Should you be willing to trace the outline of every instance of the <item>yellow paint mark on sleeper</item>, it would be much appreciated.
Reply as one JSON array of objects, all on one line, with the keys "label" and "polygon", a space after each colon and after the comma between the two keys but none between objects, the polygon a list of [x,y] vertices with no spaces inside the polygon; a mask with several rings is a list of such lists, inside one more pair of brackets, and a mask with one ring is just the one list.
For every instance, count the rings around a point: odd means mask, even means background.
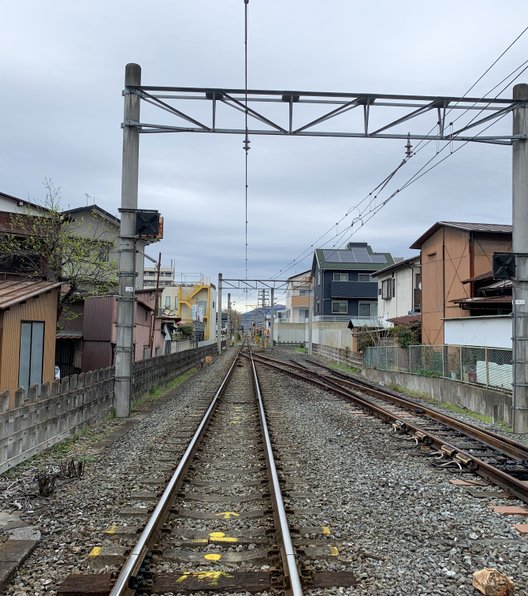
[{"label": "yellow paint mark on sleeper", "polygon": [[330,527],[326,526],[322,526],[321,528],[323,536],[329,536],[331,533]]},{"label": "yellow paint mark on sleeper", "polygon": [[186,572],[177,578],[176,583],[182,583],[190,577],[195,578],[200,581],[207,582],[209,586],[213,587],[217,586],[220,579],[225,578],[233,578],[234,576],[230,574],[224,572],[216,571],[218,572],[208,571],[206,572]]},{"label": "yellow paint mark on sleeper", "polygon": [[234,537],[230,537],[226,536],[224,532],[216,531],[218,532],[211,532],[209,535],[209,539],[215,541],[219,542],[234,543],[238,542],[238,539]]},{"label": "yellow paint mark on sleeper", "polygon": [[241,417],[239,416],[234,416],[229,422],[229,423],[234,425],[236,424],[240,424],[241,420]]},{"label": "yellow paint mark on sleeper", "polygon": [[222,555],[221,554],[213,553],[208,553],[210,554],[205,554],[203,558],[209,561],[215,562],[220,560],[222,557]]},{"label": "yellow paint mark on sleeper", "polygon": [[111,525],[106,531],[107,534],[112,535],[116,533],[118,526],[116,525]]},{"label": "yellow paint mark on sleeper", "polygon": [[331,548],[331,556],[337,556],[339,555],[339,551],[337,547],[333,546]]},{"label": "yellow paint mark on sleeper", "polygon": [[233,517],[239,517],[239,514],[235,512],[229,512],[228,511],[224,512],[216,513],[215,515],[224,519],[230,519]]},{"label": "yellow paint mark on sleeper", "polygon": [[101,553],[102,548],[100,547],[93,547],[88,556],[94,558],[100,555]]}]

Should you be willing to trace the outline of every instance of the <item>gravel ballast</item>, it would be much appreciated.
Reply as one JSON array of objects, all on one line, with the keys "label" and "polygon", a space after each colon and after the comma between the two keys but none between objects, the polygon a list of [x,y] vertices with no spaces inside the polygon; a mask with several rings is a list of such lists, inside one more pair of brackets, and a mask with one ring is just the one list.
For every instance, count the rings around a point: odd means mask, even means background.
[{"label": "gravel ballast", "polygon": [[[517,594],[528,594],[528,538],[517,533],[512,524],[526,521],[521,518],[497,515],[490,510],[492,505],[520,505],[519,501],[493,497],[475,498],[465,489],[448,483],[459,475],[432,467],[430,460],[406,438],[395,435],[387,424],[360,413],[350,404],[307,384],[270,373],[265,367],[259,367],[264,396],[272,392],[281,396],[278,405],[274,402],[274,431],[296,441],[299,464],[290,482],[310,489],[312,500],[321,510],[339,548],[338,567],[356,572],[357,586],[310,591],[314,594],[378,594],[382,595],[437,594],[476,594],[470,583],[474,571],[490,566],[513,578]],[[40,497],[33,479],[37,463],[57,464],[63,457],[55,450],[0,477],[0,510],[18,513],[24,522],[39,529],[43,538],[4,593],[11,595],[53,594],[68,574],[87,570],[87,556],[93,546],[101,545],[104,530],[119,517],[119,510],[130,505],[129,492],[137,489],[133,480],[149,468],[149,461],[172,426],[183,423],[195,412],[193,404],[207,394],[213,395],[235,353],[231,350],[164,397],[151,412],[141,414],[126,434],[99,452],[89,440],[76,442],[77,453],[87,459],[84,477],[61,482],[51,497]],[[121,421],[107,421],[99,427],[118,431]],[[290,351],[273,350],[272,356],[293,357]]]}]

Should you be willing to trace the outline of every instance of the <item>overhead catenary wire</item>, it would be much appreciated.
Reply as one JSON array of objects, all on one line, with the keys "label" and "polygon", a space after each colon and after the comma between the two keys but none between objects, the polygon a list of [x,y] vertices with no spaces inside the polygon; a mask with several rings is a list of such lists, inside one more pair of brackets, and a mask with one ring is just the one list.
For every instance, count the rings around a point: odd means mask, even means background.
[{"label": "overhead catenary wire", "polygon": [[[505,114],[482,130],[471,139],[465,142],[440,160],[437,164],[427,168],[449,146],[447,143],[399,188],[392,193],[389,197],[373,209],[367,210],[382,191],[376,192],[382,184],[384,189],[388,183],[383,184],[387,178],[392,179],[398,170],[420,151],[433,141],[420,141],[413,152],[374,189],[357,204],[349,208],[343,217],[326,232],[298,255],[278,272],[282,274],[297,266],[313,253],[314,246],[320,242],[327,236],[333,233],[335,225],[343,222],[354,210],[358,210],[358,215],[353,221],[350,227],[346,227],[342,232],[343,236],[358,222],[357,230],[362,227],[384,206],[398,194],[444,161],[451,155],[457,152],[471,141],[475,140],[492,125],[501,120]],[[528,59],[517,67],[486,93],[483,99],[495,90],[503,83],[508,80],[508,84],[493,98],[495,99],[523,73],[528,69]],[[484,77],[528,30],[527,26],[515,39],[467,90],[463,96],[464,98]],[[473,123],[488,106],[484,106],[466,125]],[[470,108],[466,108],[450,124],[454,123],[466,114]],[[362,210],[358,208],[370,197],[372,198]],[[338,237],[342,234],[337,234],[334,238],[334,247]],[[449,114],[457,103],[445,113]],[[348,239],[354,234],[347,234]],[[324,248],[330,240],[323,244]]]},{"label": "overhead catenary wire", "polygon": [[[485,70],[465,92],[461,98],[465,98],[474,88],[492,69],[506,54],[521,38],[528,30],[526,26],[521,32]],[[415,152],[419,149],[421,145],[425,143],[425,145],[429,144],[432,141],[426,141],[422,139],[415,148]],[[454,105],[447,110],[446,115],[450,113],[455,107],[459,105],[458,101]],[[499,83],[495,87],[488,91],[487,95],[493,92],[497,86],[499,86],[505,79]],[[468,111],[464,110],[454,121],[458,120],[463,115]],[[434,130],[432,127],[428,134]],[[509,74],[506,78],[509,78]]]},{"label": "overhead catenary wire", "polygon": [[[245,135],[243,143],[243,147],[245,152],[245,188],[244,192],[245,200],[245,278],[247,282],[248,276],[248,154],[250,147],[250,143],[248,131],[248,8],[249,0],[244,0],[244,85],[245,95],[244,99],[245,107]],[[247,290],[245,291],[246,299],[246,309],[247,307]]]},{"label": "overhead catenary wire", "polygon": [[[441,160],[419,175],[416,173],[405,182],[401,187],[397,189],[382,202],[364,215],[364,218],[358,227],[350,232],[347,240],[351,237],[373,217],[400,192],[417,181],[419,179],[425,175],[444,161],[460,150],[470,142],[486,131],[489,128],[495,124],[492,123],[477,134],[471,139],[466,141],[451,152],[443,157]],[[499,118],[499,121],[508,115],[506,113]],[[437,154],[427,163],[430,163],[432,159],[437,158],[439,154]]]}]

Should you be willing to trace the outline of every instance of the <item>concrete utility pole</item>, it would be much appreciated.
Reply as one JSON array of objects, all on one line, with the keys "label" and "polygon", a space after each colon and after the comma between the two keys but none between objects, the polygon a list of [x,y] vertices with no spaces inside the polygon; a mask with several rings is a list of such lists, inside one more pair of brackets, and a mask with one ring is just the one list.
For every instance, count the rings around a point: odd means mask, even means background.
[{"label": "concrete utility pole", "polygon": [[231,340],[232,331],[231,326],[231,293],[228,293],[227,306],[227,322],[228,340]]},{"label": "concrete utility pole", "polygon": [[218,283],[217,306],[217,348],[218,354],[222,354],[222,339],[221,335],[222,323],[222,273],[218,273]]},{"label": "concrete utility pole", "polygon": [[313,320],[314,298],[314,294],[315,282],[314,278],[311,278],[309,284],[310,282],[309,299],[309,305],[308,328],[308,355],[312,355],[313,349],[312,340]]},{"label": "concrete utility pole", "polygon": [[[513,227],[513,251],[515,255],[515,276],[513,280],[513,364],[512,412],[513,428],[514,433],[528,433],[528,139],[528,108],[524,106],[515,109],[513,113],[513,135],[518,135],[524,137],[513,141],[512,199],[513,211],[512,217]],[[513,90],[513,100],[528,100],[528,84],[517,84]]]},{"label": "concrete utility pole", "polygon": [[274,348],[273,347],[274,319],[274,289],[272,286],[271,290],[270,307],[270,347]]},{"label": "concrete utility pole", "polygon": [[132,378],[135,287],[135,249],[136,215],[138,196],[139,131],[137,127],[128,125],[130,121],[139,122],[140,110],[140,97],[128,91],[128,86],[141,85],[141,67],[132,63],[125,66],[125,84],[122,171],[121,216],[119,250],[119,293],[117,307],[117,340],[115,354],[115,409],[117,417],[128,417],[130,413],[130,405]]}]

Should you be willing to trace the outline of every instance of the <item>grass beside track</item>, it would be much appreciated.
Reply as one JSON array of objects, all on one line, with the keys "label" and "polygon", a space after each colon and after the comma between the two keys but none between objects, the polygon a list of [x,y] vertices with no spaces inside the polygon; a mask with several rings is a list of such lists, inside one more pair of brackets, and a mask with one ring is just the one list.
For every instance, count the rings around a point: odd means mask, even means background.
[{"label": "grass beside track", "polygon": [[198,367],[194,367],[179,375],[167,383],[161,386],[154,385],[149,392],[145,394],[133,403],[132,411],[135,410],[146,405],[152,404],[183,383],[198,371]]},{"label": "grass beside track", "polygon": [[361,369],[357,367],[352,366],[341,363],[335,362],[330,363],[330,367],[340,371],[349,373],[354,374],[359,374],[361,373]]}]

